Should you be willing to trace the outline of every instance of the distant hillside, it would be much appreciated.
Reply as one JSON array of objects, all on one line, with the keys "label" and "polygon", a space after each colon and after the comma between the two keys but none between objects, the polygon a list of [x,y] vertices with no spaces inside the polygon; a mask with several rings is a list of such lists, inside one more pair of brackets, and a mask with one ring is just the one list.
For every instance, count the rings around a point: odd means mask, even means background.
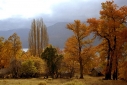
[{"label": "distant hillside", "polygon": [[0,31],[0,36],[2,36],[6,39],[14,33],[16,32],[18,35],[19,37],[20,35],[20,39],[22,43],[23,48],[28,48],[28,37],[29,29],[27,28],[25,29],[16,29],[5,31]]},{"label": "distant hillside", "polygon": [[[66,26],[67,22],[60,22],[58,23],[57,23],[51,26],[47,27],[47,29],[49,37],[49,43],[55,46],[62,48],[64,47],[64,44],[67,38],[72,35],[71,30],[70,32],[67,28],[66,30]],[[6,39],[10,36],[15,32],[19,35],[17,36],[20,36],[20,40],[21,38],[23,48],[28,48],[28,34],[30,29],[27,28],[23,29],[25,28],[21,29],[16,29],[5,31],[0,31],[0,36],[2,36],[6,38]]]},{"label": "distant hillside", "polygon": [[[64,48],[65,43],[68,37],[69,38],[72,34],[72,32],[66,28],[66,25],[69,23],[67,22],[59,22],[51,26],[47,27],[47,29],[49,37],[49,43],[53,45],[54,46],[61,48]],[[2,36],[6,38],[6,39],[10,36],[15,32],[19,35],[17,36],[20,36],[20,40],[21,38],[23,48],[28,48],[28,34],[30,29],[26,28],[22,28],[24,29],[16,29],[5,31],[0,31],[0,36]],[[97,45],[99,42],[97,38],[94,43],[94,45]],[[93,35],[90,35],[91,38]]]},{"label": "distant hillside", "polygon": [[68,39],[66,38],[69,38],[72,34],[72,32],[66,28],[66,26],[67,22],[61,22],[57,23],[53,25],[48,27],[49,40],[51,40],[49,42],[53,45],[59,47],[59,48],[63,48],[66,40]]}]

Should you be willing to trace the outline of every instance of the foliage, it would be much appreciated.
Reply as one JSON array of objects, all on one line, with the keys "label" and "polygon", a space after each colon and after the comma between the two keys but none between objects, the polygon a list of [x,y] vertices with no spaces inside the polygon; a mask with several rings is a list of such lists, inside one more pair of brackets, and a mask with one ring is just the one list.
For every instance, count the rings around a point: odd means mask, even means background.
[{"label": "foliage", "polygon": [[57,49],[53,47],[51,45],[47,47],[42,54],[41,57],[43,59],[46,61],[48,69],[48,72],[52,75],[58,72],[58,70],[60,66],[61,61],[63,57],[62,55],[59,55]]},{"label": "foliage", "polygon": [[37,74],[40,74],[45,72],[46,66],[45,62],[40,58],[35,58],[37,59],[33,59],[34,63],[34,67],[35,66],[37,70]]},{"label": "foliage", "polygon": [[37,85],[46,85],[46,82],[41,82]]},{"label": "foliage", "polygon": [[5,44],[10,46],[8,48],[6,51],[9,51],[7,53],[8,55],[6,56],[10,56],[9,57],[10,62],[9,60],[10,64],[10,65],[12,72],[13,77],[15,78],[19,77],[20,74],[21,62],[22,61],[18,60],[19,55],[20,57],[21,47],[22,49],[20,38],[15,32],[13,35],[9,37],[7,41],[6,40]]},{"label": "foliage", "polygon": [[[29,34],[28,43],[29,41],[29,48],[28,52],[23,52],[22,49],[22,44],[20,40],[20,37],[15,33],[11,35],[8,39],[4,39],[3,37],[0,37],[0,69],[2,69],[3,74],[5,74],[11,72],[11,73],[14,78],[18,78],[22,76],[27,77],[32,77],[38,74],[38,75],[45,72],[50,73],[48,74],[53,75],[61,71],[73,72],[75,71],[80,72],[80,78],[83,78],[83,74],[84,72],[88,72],[90,68],[96,67],[99,65],[103,67],[106,66],[104,72],[105,70],[105,79],[111,79],[111,75],[113,74],[113,79],[117,80],[118,72],[118,68],[119,70],[119,78],[121,78],[127,81],[127,28],[127,6],[118,7],[114,2],[113,0],[111,1],[107,1],[103,3],[102,4],[102,8],[100,11],[100,17],[99,19],[93,18],[91,18],[87,20],[88,24],[88,26],[85,24],[80,22],[80,20],[76,20],[71,24],[72,23],[67,24],[67,29],[73,31],[73,35],[69,38],[67,40],[65,44],[64,56],[64,60],[63,57],[63,53],[59,48],[55,48],[51,45],[46,48],[48,44],[48,36],[47,29],[42,19],[34,20],[36,19],[33,20]],[[96,37],[100,38],[102,42],[97,46],[92,46],[91,44]],[[78,83],[76,82],[69,82],[65,84],[68,85],[74,85]],[[88,36],[92,33],[94,34],[94,38],[89,40]],[[5,70],[6,72],[3,71]],[[44,83],[39,83],[42,84]]]},{"label": "foliage", "polygon": [[90,30],[88,28],[85,24],[80,22],[80,20],[75,20],[73,24],[67,24],[67,28],[72,31],[73,31],[73,36],[69,38],[66,42],[65,49],[65,53],[69,54],[69,57],[70,55],[72,59],[73,57],[73,61],[78,61],[80,69],[80,78],[83,78],[83,54],[82,56],[83,51],[87,45],[91,43],[93,41],[91,40],[86,40],[86,37],[90,34]]},{"label": "foliage", "polygon": [[20,39],[20,38],[15,32],[13,35],[8,38],[8,42],[11,44],[11,48],[9,49],[13,52],[11,52],[12,58],[15,58],[16,59],[19,54],[20,54],[22,46]]},{"label": "foliage", "polygon": [[22,66],[21,71],[22,69],[22,75],[26,77],[33,77],[37,71],[36,67],[34,66],[34,62],[32,60],[28,60],[23,62],[22,61]]},{"label": "foliage", "polygon": [[[34,77],[40,77],[42,73],[45,73],[46,65],[44,61],[39,57],[35,56],[32,56],[29,51],[27,52],[23,52],[21,53],[21,57],[17,58],[21,61],[23,62],[21,63],[25,62],[29,61],[29,60],[33,62],[35,67],[36,67],[36,71],[37,69],[36,74],[36,75],[31,76]],[[25,77],[26,75],[23,76],[22,74],[22,77]],[[29,67],[28,66],[28,68],[29,68]],[[29,75],[29,77],[30,77],[30,76]]]},{"label": "foliage", "polygon": [[118,61],[122,55],[121,48],[122,45],[120,39],[122,39],[123,40],[121,36],[119,35],[125,28],[126,30],[126,25],[125,25],[127,18],[127,7],[125,6],[119,8],[115,3],[114,5],[114,1],[107,1],[104,3],[102,3],[102,10],[100,12],[100,19],[92,18],[87,20],[88,24],[89,22],[89,27],[91,30],[95,35],[95,36],[99,36],[102,40],[103,41],[105,42],[103,47],[105,48],[105,52],[102,52],[108,54],[104,56],[104,57],[106,56],[107,62],[105,74],[105,79],[111,79],[111,74],[113,71],[113,78],[116,79],[117,79],[118,69]]},{"label": "foliage", "polygon": [[17,57],[18,57],[21,51],[22,45],[21,47],[21,42],[19,36],[15,33],[12,35],[6,40],[2,37],[0,39],[0,56],[1,54],[0,59],[1,59],[0,64],[0,68],[5,68],[9,67],[10,63],[10,60],[12,60]]},{"label": "foliage", "polygon": [[29,44],[29,48],[31,55],[35,56],[39,56],[40,57],[43,50],[48,44],[48,36],[47,29],[42,19],[38,20],[36,20],[34,19],[31,25],[31,29],[30,30],[28,40]]},{"label": "foliage", "polygon": [[15,59],[11,61],[10,66],[11,67],[9,67],[12,74],[12,77],[15,78],[19,78],[21,74],[21,69],[22,65],[21,67],[21,61],[17,59]]},{"label": "foliage", "polygon": [[120,73],[119,78],[122,79],[126,80],[127,82],[127,61],[123,61],[125,62],[120,63],[120,67],[119,72]]}]

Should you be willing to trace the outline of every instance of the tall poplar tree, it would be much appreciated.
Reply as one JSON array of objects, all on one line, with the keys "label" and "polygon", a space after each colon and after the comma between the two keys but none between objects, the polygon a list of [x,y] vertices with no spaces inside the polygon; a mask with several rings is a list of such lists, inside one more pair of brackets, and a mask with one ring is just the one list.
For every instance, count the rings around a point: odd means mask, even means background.
[{"label": "tall poplar tree", "polygon": [[39,56],[40,58],[40,55],[45,47],[48,45],[48,40],[49,40],[46,26],[43,21],[42,19],[35,20],[35,18],[32,22],[31,27],[29,34],[28,43],[29,41],[29,48],[31,55],[35,56]]}]

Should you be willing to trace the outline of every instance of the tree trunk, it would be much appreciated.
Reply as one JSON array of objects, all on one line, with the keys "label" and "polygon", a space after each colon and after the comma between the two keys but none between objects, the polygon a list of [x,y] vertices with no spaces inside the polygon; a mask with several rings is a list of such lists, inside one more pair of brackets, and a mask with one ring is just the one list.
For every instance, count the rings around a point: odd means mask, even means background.
[{"label": "tree trunk", "polygon": [[106,80],[110,80],[111,78],[111,67],[109,63],[109,61],[106,68],[105,79]]},{"label": "tree trunk", "polygon": [[83,69],[82,58],[80,56],[79,60],[80,64],[80,79],[83,79]]},{"label": "tree trunk", "polygon": [[106,80],[110,80],[111,78],[112,65],[112,57],[111,53],[112,51],[110,41],[107,37],[106,39],[108,43],[108,53],[107,64],[106,68],[105,77]]},{"label": "tree trunk", "polygon": [[116,66],[116,67],[113,73],[113,80],[117,80],[118,78],[118,60],[116,55],[116,64],[115,62]]}]

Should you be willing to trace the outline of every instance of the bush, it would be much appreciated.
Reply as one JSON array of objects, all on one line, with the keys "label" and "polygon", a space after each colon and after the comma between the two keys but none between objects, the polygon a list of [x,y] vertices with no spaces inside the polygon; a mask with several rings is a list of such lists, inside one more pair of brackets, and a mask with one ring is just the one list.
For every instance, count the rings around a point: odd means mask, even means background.
[{"label": "bush", "polygon": [[8,69],[10,69],[10,73],[12,73],[12,77],[15,78],[19,78],[21,74],[21,61],[17,59],[16,61],[16,59],[12,59],[10,64],[10,68]]},{"label": "bush", "polygon": [[38,73],[40,74],[45,72],[46,65],[44,61],[40,58],[39,57],[35,59],[33,59],[34,63],[35,68],[36,66],[37,72]]},{"label": "bush", "polygon": [[22,69],[21,67],[22,73],[22,77],[27,77],[25,78],[32,77],[36,74],[37,70],[34,64],[34,61],[30,60],[26,60],[28,61],[24,61],[22,64]]},{"label": "bush", "polygon": [[46,85],[46,82],[41,82],[37,85]]},{"label": "bush", "polygon": [[34,63],[35,68],[36,66],[37,71],[35,76],[33,77],[39,77],[43,75],[41,74],[44,74],[46,69],[46,65],[45,62],[40,58],[38,57],[34,58],[36,57],[32,58],[32,59]]}]

